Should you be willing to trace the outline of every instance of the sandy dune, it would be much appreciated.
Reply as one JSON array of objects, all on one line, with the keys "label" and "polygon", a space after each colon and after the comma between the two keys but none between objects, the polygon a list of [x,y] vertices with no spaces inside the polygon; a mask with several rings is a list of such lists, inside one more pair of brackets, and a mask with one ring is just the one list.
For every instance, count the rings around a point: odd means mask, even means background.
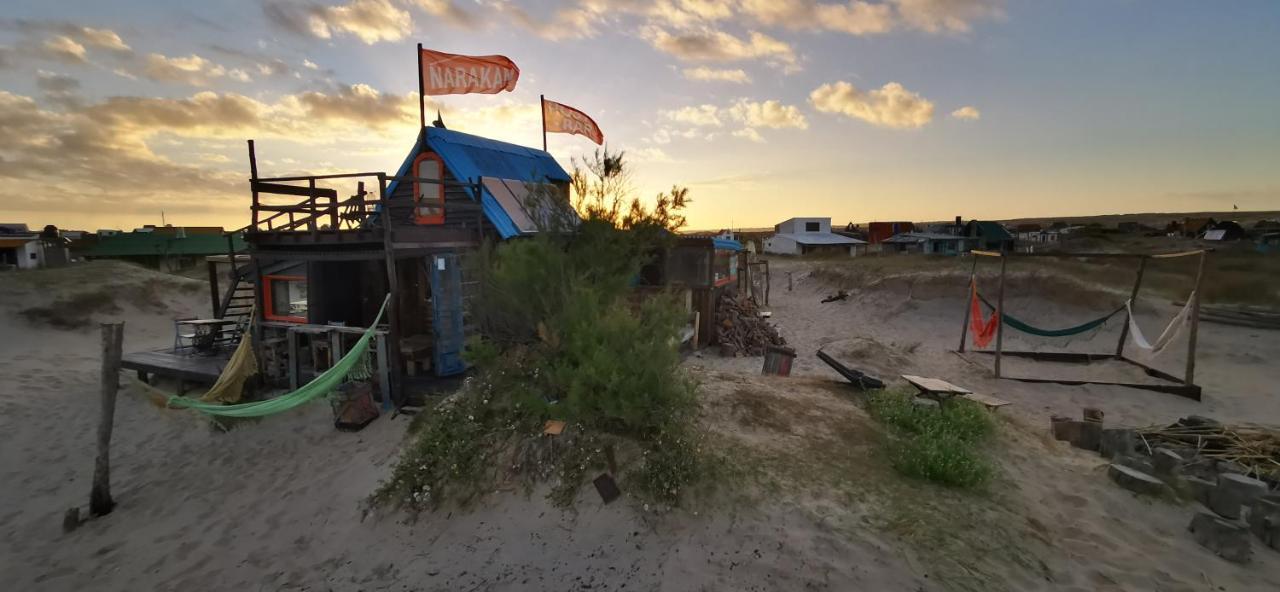
[{"label": "sandy dune", "polygon": [[[1162,394],[1103,387],[1037,386],[989,379],[982,370],[954,355],[964,286],[917,287],[909,300],[892,284],[833,305],[817,303],[828,287],[802,278],[793,292],[774,284],[774,319],[800,353],[794,378],[761,377],[759,358],[693,357],[686,365],[704,381],[705,425],[736,457],[752,457],[747,476],[727,475],[720,492],[683,510],[659,512],[625,500],[603,507],[590,487],[581,493],[576,513],[554,509],[538,494],[499,491],[474,508],[411,518],[398,512],[368,511],[363,501],[389,471],[409,421],[383,417],[358,434],[335,432],[326,406],[316,405],[219,434],[195,416],[160,410],[122,393],[113,445],[115,512],[65,536],[60,530],[62,511],[87,504],[97,410],[97,326],[61,330],[32,324],[14,312],[84,285],[72,275],[41,282],[0,278],[0,523],[0,572],[9,590],[798,590],[1274,590],[1280,588],[1280,554],[1260,550],[1251,566],[1231,565],[1196,546],[1184,531],[1193,509],[1138,499],[1108,482],[1097,458],[1044,437],[1049,413],[1077,413],[1083,404],[1103,407],[1110,421],[1147,424],[1197,412],[1230,420],[1280,423],[1280,400],[1257,385],[1280,384],[1280,370],[1263,362],[1262,352],[1280,350],[1280,334],[1204,325],[1200,372],[1206,401],[1198,403]],[[989,494],[963,494],[898,479],[876,458],[874,427],[813,353],[820,346],[885,377],[908,371],[938,376],[1011,400],[998,450],[1003,475]],[[119,312],[94,315],[127,320],[126,349],[169,344],[172,316],[205,312],[204,291],[166,290],[162,305],[121,303]],[[153,276],[135,268],[110,268],[111,280],[135,285]],[[807,263],[784,263],[801,276]],[[1143,319],[1155,331],[1160,320]]]}]

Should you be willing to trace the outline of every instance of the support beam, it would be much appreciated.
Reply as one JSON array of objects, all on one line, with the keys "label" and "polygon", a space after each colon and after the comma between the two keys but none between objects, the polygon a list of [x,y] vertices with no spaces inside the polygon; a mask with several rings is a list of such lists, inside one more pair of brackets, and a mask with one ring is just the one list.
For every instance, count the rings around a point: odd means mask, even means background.
[{"label": "support beam", "polygon": [[973,259],[967,292],[964,299],[964,307],[962,327],[962,332],[958,352],[963,353],[966,351],[967,338],[971,312],[971,301],[973,298],[974,284],[976,280],[976,269],[978,261],[978,257],[973,255]]},{"label": "support beam", "polygon": [[1184,384],[1190,386],[1194,384],[1198,330],[1200,315],[1201,292],[1207,256],[1207,251],[1202,251],[1199,259],[1191,306],[1191,324],[1188,339]]},{"label": "support beam", "polygon": [[1134,285],[1132,289],[1129,301],[1129,309],[1126,313],[1126,321],[1122,327],[1121,333],[1116,350],[1116,356],[1122,356],[1129,333],[1129,323],[1132,309],[1135,304],[1143,278],[1148,258],[1143,257],[1140,262]]},{"label": "support beam", "polygon": [[[383,244],[386,267],[388,291],[390,295],[388,306],[388,320],[389,324],[386,354],[392,387],[391,396],[397,400],[403,397],[400,387],[400,316],[398,276],[392,232],[394,223],[391,217],[391,208],[383,208],[382,224],[383,228]],[[387,179],[385,175],[379,175],[379,199],[387,200]]]},{"label": "support beam", "polygon": [[1002,256],[999,281],[997,310],[995,312],[998,318],[997,323],[996,350],[994,366],[994,374],[996,378],[1000,378],[1001,374],[1001,362],[1003,346],[1003,336],[1004,324],[1003,319],[1006,272],[1007,257]]}]

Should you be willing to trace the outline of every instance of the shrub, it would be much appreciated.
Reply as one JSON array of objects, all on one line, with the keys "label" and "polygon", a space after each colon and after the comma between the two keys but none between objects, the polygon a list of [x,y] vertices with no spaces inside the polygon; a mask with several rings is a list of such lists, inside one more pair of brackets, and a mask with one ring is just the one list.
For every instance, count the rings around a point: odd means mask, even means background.
[{"label": "shrub", "polygon": [[988,413],[977,404],[962,400],[952,400],[938,409],[920,407],[912,403],[912,394],[901,391],[883,391],[870,396],[869,409],[873,417],[890,428],[891,433],[887,437],[887,453],[893,467],[902,474],[951,486],[972,487],[987,483],[994,471],[980,449],[982,444],[994,433],[995,425]]}]

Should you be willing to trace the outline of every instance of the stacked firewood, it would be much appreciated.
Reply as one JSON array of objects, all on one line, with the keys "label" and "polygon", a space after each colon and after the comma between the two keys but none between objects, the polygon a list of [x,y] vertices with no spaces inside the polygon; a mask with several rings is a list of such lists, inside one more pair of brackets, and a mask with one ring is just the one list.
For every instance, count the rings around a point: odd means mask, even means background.
[{"label": "stacked firewood", "polygon": [[761,356],[769,345],[786,345],[785,341],[774,327],[761,316],[755,302],[749,299],[739,298],[725,290],[717,304],[716,313],[717,340],[722,355],[730,357],[737,356]]},{"label": "stacked firewood", "polygon": [[1250,475],[1260,479],[1280,481],[1280,430],[1255,425],[1226,425],[1205,417],[1189,416],[1171,425],[1142,428],[1137,430],[1144,443],[1151,447],[1164,446],[1205,458],[1236,463]]}]

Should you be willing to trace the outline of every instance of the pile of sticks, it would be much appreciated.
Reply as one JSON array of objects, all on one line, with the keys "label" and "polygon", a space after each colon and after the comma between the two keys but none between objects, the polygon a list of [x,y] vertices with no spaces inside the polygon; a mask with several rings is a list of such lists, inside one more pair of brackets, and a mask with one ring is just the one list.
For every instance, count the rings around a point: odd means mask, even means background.
[{"label": "pile of sticks", "polygon": [[1177,449],[1194,450],[1195,454],[1203,458],[1233,462],[1246,468],[1257,477],[1280,482],[1280,430],[1260,426],[1246,425],[1225,425],[1209,419],[1192,416],[1167,426],[1155,426],[1136,430],[1150,449],[1161,446]]},{"label": "pile of sticks", "polygon": [[780,346],[787,344],[775,328],[760,316],[758,308],[752,300],[744,298],[737,298],[726,290],[721,296],[716,308],[716,337],[721,349],[721,354],[729,357],[742,355],[755,356],[763,355],[766,347],[771,345]]}]

